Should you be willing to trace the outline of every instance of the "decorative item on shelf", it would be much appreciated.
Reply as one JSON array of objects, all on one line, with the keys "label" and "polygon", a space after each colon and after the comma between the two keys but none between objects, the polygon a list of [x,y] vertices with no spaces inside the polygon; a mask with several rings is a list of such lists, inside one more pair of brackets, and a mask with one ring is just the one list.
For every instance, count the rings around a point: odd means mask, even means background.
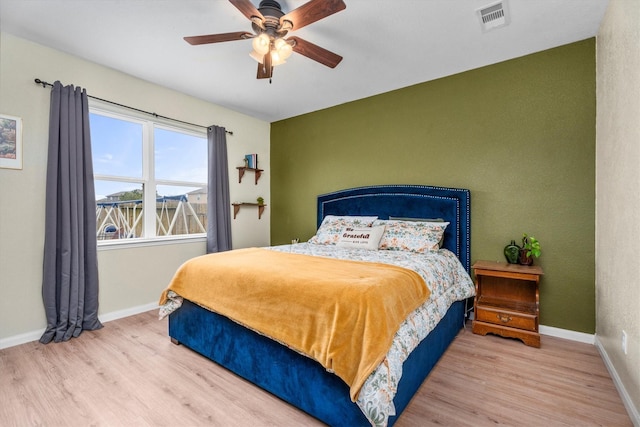
[{"label": "decorative item on shelf", "polygon": [[244,168],[248,168],[249,166],[249,162],[247,158],[245,156],[243,159],[243,166]]},{"label": "decorative item on shelf", "polygon": [[257,200],[258,205],[263,205],[264,203],[264,199],[261,197],[259,197],[255,200]]},{"label": "decorative item on shelf", "polygon": [[258,155],[256,154],[248,154],[246,155],[245,156],[245,160],[249,169],[258,169]]},{"label": "decorative item on shelf", "polygon": [[535,237],[527,235],[525,232],[522,239],[522,247],[520,251],[519,263],[522,265],[533,265],[533,257],[539,258],[541,254],[541,247],[539,241]]},{"label": "decorative item on shelf", "polygon": [[506,259],[509,264],[518,264],[519,262],[520,253],[521,247],[516,244],[515,240],[511,240],[511,243],[504,248],[504,254]]}]

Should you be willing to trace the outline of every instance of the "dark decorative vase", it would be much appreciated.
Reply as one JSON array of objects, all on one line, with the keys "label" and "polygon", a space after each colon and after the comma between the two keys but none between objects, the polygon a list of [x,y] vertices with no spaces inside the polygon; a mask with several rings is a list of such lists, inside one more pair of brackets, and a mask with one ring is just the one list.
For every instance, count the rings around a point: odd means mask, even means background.
[{"label": "dark decorative vase", "polygon": [[533,258],[531,255],[527,256],[527,249],[522,248],[521,250],[520,248],[519,259],[519,264],[529,266],[533,264]]},{"label": "dark decorative vase", "polygon": [[508,263],[512,264],[516,264],[519,262],[520,252],[520,248],[517,244],[516,246],[515,240],[512,240],[511,243],[504,248],[504,254],[506,259]]}]

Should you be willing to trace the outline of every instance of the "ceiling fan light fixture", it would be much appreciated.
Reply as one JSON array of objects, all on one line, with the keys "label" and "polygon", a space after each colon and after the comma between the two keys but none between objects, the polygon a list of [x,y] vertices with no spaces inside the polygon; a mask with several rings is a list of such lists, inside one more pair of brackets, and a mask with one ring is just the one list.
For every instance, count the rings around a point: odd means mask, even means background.
[{"label": "ceiling fan light fixture", "polygon": [[274,49],[271,52],[272,66],[275,66],[280,65],[286,63],[286,60],[280,55],[278,51]]},{"label": "ceiling fan light fixture", "polygon": [[262,33],[255,37],[252,42],[252,46],[255,51],[261,55],[265,55],[268,51],[269,53],[271,41],[268,35],[264,33]]},{"label": "ceiling fan light fixture", "polygon": [[254,50],[252,50],[249,55],[252,58],[261,64],[263,63],[264,55],[259,54],[259,53]]},{"label": "ceiling fan light fixture", "polygon": [[279,38],[275,40],[274,45],[275,51],[277,52],[278,56],[284,60],[285,60],[289,57],[290,57],[293,52],[293,48],[292,47],[287,41],[282,38]]},{"label": "ceiling fan light fixture", "polygon": [[257,9],[253,3],[257,0],[227,0],[242,14],[251,21],[252,33],[245,31],[184,37],[185,41],[192,45],[199,45],[232,41],[252,39],[252,51],[248,54],[259,63],[256,79],[267,79],[271,81],[274,65],[285,63],[287,58],[294,52],[331,68],[335,68],[341,61],[342,57],[317,45],[295,36],[284,39],[290,31],[298,30],[345,9],[346,5],[343,0],[308,0],[303,4],[285,14],[282,9],[278,0],[261,0]]}]

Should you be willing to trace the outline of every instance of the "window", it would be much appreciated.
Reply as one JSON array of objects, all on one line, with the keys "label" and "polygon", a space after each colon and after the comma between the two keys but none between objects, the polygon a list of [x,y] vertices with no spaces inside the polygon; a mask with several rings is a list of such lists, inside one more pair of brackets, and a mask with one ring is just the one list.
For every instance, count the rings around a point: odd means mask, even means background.
[{"label": "window", "polygon": [[96,200],[97,236],[99,241],[118,239],[153,239],[189,235],[205,235],[207,220],[207,140],[204,132],[121,113],[91,107],[90,112],[90,121]]}]

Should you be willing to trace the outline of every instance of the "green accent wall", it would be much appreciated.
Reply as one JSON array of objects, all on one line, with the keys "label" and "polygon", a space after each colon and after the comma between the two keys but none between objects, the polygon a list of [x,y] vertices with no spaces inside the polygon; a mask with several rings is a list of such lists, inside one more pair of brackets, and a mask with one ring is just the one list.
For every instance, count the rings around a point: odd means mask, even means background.
[{"label": "green accent wall", "polygon": [[316,232],[316,195],[351,187],[384,184],[416,184],[467,188],[471,190],[472,262],[481,259],[504,261],[503,248],[513,239],[519,241],[524,231],[541,241],[542,256],[534,261],[544,269],[540,290],[541,324],[586,333],[595,333],[595,148],[596,90],[595,38],[586,40],[277,122],[271,124],[271,244],[289,243],[293,237],[305,241]]}]

